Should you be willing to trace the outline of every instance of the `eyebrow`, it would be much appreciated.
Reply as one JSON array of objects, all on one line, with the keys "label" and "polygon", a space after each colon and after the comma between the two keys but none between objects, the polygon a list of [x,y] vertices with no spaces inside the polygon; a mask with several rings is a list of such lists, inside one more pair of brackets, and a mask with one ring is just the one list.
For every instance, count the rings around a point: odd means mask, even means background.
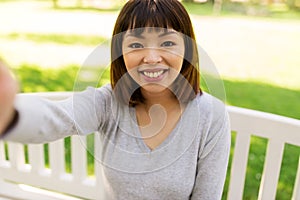
[{"label": "eyebrow", "polygon": [[[133,32],[129,33],[124,37],[136,37],[141,39],[145,39],[144,35],[143,37],[142,34],[137,34]],[[177,34],[177,32],[173,31],[167,31],[163,33],[157,36],[159,37],[163,37],[167,35],[173,34]]]},{"label": "eyebrow", "polygon": [[145,39],[145,37],[140,34],[137,34],[133,32],[129,33],[124,37],[136,37],[141,39]]},{"label": "eyebrow", "polygon": [[167,31],[163,33],[158,36],[159,37],[161,37],[172,34],[177,34],[177,32],[173,31]]}]

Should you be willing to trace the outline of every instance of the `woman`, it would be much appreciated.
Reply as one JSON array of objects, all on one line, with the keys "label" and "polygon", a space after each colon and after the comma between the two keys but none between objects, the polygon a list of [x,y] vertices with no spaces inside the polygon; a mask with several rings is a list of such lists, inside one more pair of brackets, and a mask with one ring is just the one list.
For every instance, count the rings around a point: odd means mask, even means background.
[{"label": "woman", "polygon": [[[1,116],[12,123],[3,123],[7,127],[2,139],[27,143],[39,143],[54,140],[74,134],[87,134],[96,132],[102,143],[97,159],[103,164],[103,192],[106,199],[199,199],[216,200],[221,198],[226,173],[230,143],[230,133],[228,116],[223,103],[208,94],[201,91],[197,48],[191,21],[184,7],[176,0],[129,0],[120,12],[114,28],[112,43],[111,84],[98,88],[89,87],[85,91],[75,94],[69,99],[57,102],[48,101],[32,96],[17,96],[14,107],[10,106],[9,115],[1,112]],[[11,102],[11,97],[7,99]]]}]

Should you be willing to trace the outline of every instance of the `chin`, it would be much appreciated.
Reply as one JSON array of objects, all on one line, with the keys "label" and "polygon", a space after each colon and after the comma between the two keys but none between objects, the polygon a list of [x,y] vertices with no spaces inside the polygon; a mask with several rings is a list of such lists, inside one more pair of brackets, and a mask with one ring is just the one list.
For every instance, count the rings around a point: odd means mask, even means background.
[{"label": "chin", "polygon": [[166,90],[167,88],[168,90],[168,87],[163,85],[153,83],[149,83],[141,86],[142,90],[146,91],[144,92],[155,93],[160,93]]}]

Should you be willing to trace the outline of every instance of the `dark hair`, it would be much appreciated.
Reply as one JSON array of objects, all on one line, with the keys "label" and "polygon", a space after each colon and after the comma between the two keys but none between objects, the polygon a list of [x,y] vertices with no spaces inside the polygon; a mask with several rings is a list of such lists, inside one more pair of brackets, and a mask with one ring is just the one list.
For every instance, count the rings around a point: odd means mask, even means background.
[{"label": "dark hair", "polygon": [[[195,97],[199,92],[201,95],[200,82],[199,63],[197,46],[195,40],[195,36],[190,18],[187,12],[181,3],[177,0],[129,0],[124,6],[120,12],[115,24],[111,46],[111,58],[112,60],[110,74],[111,84],[118,99],[122,102],[134,106],[139,103],[141,103],[145,100],[137,84],[128,74],[123,57],[122,48],[123,36],[127,30],[139,28],[150,27],[172,28],[183,35],[185,46],[185,53],[181,71],[180,74],[174,82],[172,88],[173,93],[179,98],[180,102],[187,102]],[[122,81],[119,85],[118,81],[122,78]]]}]

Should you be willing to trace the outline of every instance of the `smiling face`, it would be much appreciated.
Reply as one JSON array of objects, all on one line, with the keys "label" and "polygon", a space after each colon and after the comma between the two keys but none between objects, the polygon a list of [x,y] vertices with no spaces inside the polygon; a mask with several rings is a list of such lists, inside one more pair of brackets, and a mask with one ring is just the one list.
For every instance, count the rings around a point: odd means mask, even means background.
[{"label": "smiling face", "polygon": [[[115,24],[111,44],[111,54],[110,79],[112,88],[117,99],[121,102],[133,106],[145,102],[146,98],[144,89],[150,89],[147,91],[154,91],[158,92],[169,86],[174,95],[183,102],[187,102],[193,99],[201,91],[200,86],[200,79],[198,53],[195,36],[190,18],[187,12],[179,0],[129,0],[121,10]],[[172,34],[160,35],[166,31],[165,27],[170,29],[166,32],[174,31],[178,34]],[[136,35],[132,32],[138,29],[145,31],[135,31]],[[162,31],[157,32],[160,26]],[[147,52],[149,56],[144,56]],[[177,75],[177,79],[173,82],[173,81]],[[153,27],[148,29],[144,27]]]},{"label": "smiling face", "polygon": [[130,30],[125,33],[123,43],[122,45],[123,57],[126,68],[131,77],[140,85],[142,89],[148,92],[161,92],[172,84],[180,72],[183,63],[184,51],[184,41],[182,35],[173,29],[155,28],[149,28],[151,27],[140,30]]}]

